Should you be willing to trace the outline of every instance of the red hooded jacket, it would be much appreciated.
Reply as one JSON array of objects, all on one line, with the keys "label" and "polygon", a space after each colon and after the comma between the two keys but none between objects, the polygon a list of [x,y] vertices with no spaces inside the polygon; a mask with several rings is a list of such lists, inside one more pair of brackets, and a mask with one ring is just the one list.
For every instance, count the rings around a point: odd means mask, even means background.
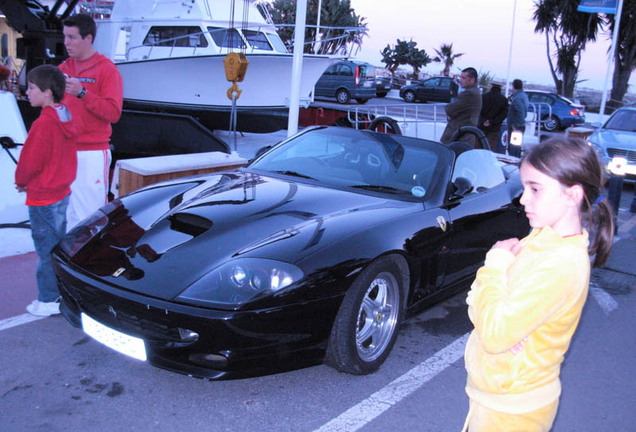
[{"label": "red hooded jacket", "polygon": [[77,156],[76,145],[77,131],[68,109],[62,105],[44,107],[40,115],[32,125],[20,155],[15,174],[15,184],[20,187],[27,187],[27,205],[45,205],[54,203],[66,197],[70,192],[70,186],[76,177],[77,165]]},{"label": "red hooded jacket", "polygon": [[62,103],[68,107],[76,120],[79,134],[77,142],[77,150],[106,150],[110,148],[109,143],[112,130],[111,123],[116,123],[121,116],[123,99],[123,87],[121,75],[112,61],[103,55],[96,53],[86,60],[79,61],[72,57],[68,59],[59,66],[60,70],[68,76],[74,78],[78,78],[87,91],[86,95],[81,99],[66,93]]}]

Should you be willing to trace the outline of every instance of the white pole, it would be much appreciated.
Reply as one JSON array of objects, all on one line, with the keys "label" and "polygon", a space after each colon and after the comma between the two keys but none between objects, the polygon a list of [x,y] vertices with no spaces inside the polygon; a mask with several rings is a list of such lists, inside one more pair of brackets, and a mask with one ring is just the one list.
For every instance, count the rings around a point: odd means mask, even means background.
[{"label": "white pole", "polygon": [[320,33],[321,11],[321,6],[322,0],[319,0],[318,4],[317,19],[316,35],[315,42],[316,46],[315,47],[314,53],[317,54],[319,53],[321,43],[318,42],[321,40]]},{"label": "white pole", "polygon": [[300,80],[302,72],[302,66],[306,18],[307,4],[307,0],[298,0],[297,4],[293,59],[290,98],[290,104],[288,120],[288,137],[294,134],[298,131],[300,88]]},{"label": "white pole", "polygon": [[505,93],[506,99],[509,95],[510,87],[510,72],[512,57],[513,44],[515,25],[516,10],[517,0],[514,0],[513,8],[512,21],[511,34],[510,38],[509,53],[507,70],[506,79]]},{"label": "white pole", "polygon": [[617,9],[615,17],[615,26],[610,49],[608,66],[607,67],[603,88],[601,103],[599,111],[599,120],[603,123],[602,119],[604,118],[606,102],[607,98],[607,88],[612,64],[614,63],[615,51],[617,43],[618,36],[620,31],[620,21],[622,13],[623,0],[619,0]]}]

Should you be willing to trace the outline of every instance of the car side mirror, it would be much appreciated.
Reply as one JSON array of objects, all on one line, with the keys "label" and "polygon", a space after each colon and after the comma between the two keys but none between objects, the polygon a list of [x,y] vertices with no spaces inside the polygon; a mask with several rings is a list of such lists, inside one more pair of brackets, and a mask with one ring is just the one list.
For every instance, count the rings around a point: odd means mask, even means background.
[{"label": "car side mirror", "polygon": [[455,200],[459,199],[471,193],[474,188],[471,182],[467,178],[463,177],[457,177],[453,183],[453,188],[450,199]]},{"label": "car side mirror", "polygon": [[250,162],[257,159],[272,148],[273,147],[272,145],[268,145],[268,146],[263,147],[258,150],[255,155],[251,160],[250,158]]}]

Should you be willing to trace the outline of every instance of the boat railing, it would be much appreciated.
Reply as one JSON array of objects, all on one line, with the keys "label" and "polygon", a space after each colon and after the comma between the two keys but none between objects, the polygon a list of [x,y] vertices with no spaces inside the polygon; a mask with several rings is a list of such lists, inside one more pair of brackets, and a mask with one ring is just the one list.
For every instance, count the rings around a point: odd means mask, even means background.
[{"label": "boat railing", "polygon": [[[369,30],[365,27],[347,27],[307,25],[306,28],[312,37],[312,39],[304,42],[304,46],[311,46],[310,51],[316,54],[328,55],[329,54],[343,54],[351,56],[354,47],[359,38]],[[279,32],[286,32],[291,35],[295,30],[295,24],[274,24]],[[292,50],[293,37],[287,37],[288,42],[287,49]]]},{"label": "boat railing", "polygon": [[[152,58],[153,49],[170,48],[167,56],[162,53],[162,57],[173,57],[175,47],[176,48],[180,49],[179,56],[191,56],[207,54],[210,52],[206,51],[201,54],[197,54],[197,51],[203,51],[204,48],[209,48],[209,45],[201,46],[201,39],[206,34],[212,33],[208,31],[200,31],[202,32],[192,33],[171,38],[160,39],[152,42],[130,47],[126,50],[126,60],[130,60],[134,52],[138,50],[148,50],[142,59],[147,59]],[[199,41],[194,45],[189,44],[195,38]],[[187,45],[182,45],[182,41],[188,41]],[[223,31],[227,29],[219,29]]]},{"label": "boat railing", "polygon": [[[154,49],[171,48],[167,55],[162,53],[161,57],[173,57],[175,48],[179,50],[178,56],[191,56],[222,53],[224,51],[243,50],[254,53],[257,49],[241,31],[241,28],[234,28],[237,32],[236,36],[238,40],[236,44],[230,40],[231,47],[223,46],[213,53],[205,35],[211,35],[217,32],[226,32],[231,28],[226,27],[213,30],[209,30],[168,38],[159,39],[149,43],[128,47],[125,56],[125,60],[131,60],[134,53],[144,49],[141,59],[151,59]],[[356,38],[367,29],[362,27],[320,27],[320,30],[325,32],[324,36],[317,39],[303,42],[305,46],[311,46],[310,51],[318,55],[339,54],[352,56]],[[291,24],[274,25],[278,32],[283,31],[293,32],[295,26]],[[271,29],[273,26],[266,25],[264,26],[250,26],[249,30],[265,33],[263,29]],[[274,48],[274,44],[269,40],[272,50],[262,50],[266,52],[282,53]],[[292,45],[286,43],[285,47],[290,53],[293,49]],[[307,28],[317,28],[317,26],[307,26]]]}]

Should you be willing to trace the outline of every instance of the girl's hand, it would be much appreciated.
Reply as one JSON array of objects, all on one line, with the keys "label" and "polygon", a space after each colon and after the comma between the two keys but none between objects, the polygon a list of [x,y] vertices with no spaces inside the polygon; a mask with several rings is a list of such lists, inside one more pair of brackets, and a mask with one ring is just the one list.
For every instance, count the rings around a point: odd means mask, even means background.
[{"label": "girl's hand", "polygon": [[516,344],[512,347],[511,347],[509,351],[514,355],[517,355],[524,351],[524,341],[525,343],[528,339],[526,336],[522,341]]},{"label": "girl's hand", "polygon": [[509,238],[511,239],[502,240],[495,243],[492,248],[500,248],[511,252],[516,255],[520,251],[522,247],[519,239],[515,238]]}]

